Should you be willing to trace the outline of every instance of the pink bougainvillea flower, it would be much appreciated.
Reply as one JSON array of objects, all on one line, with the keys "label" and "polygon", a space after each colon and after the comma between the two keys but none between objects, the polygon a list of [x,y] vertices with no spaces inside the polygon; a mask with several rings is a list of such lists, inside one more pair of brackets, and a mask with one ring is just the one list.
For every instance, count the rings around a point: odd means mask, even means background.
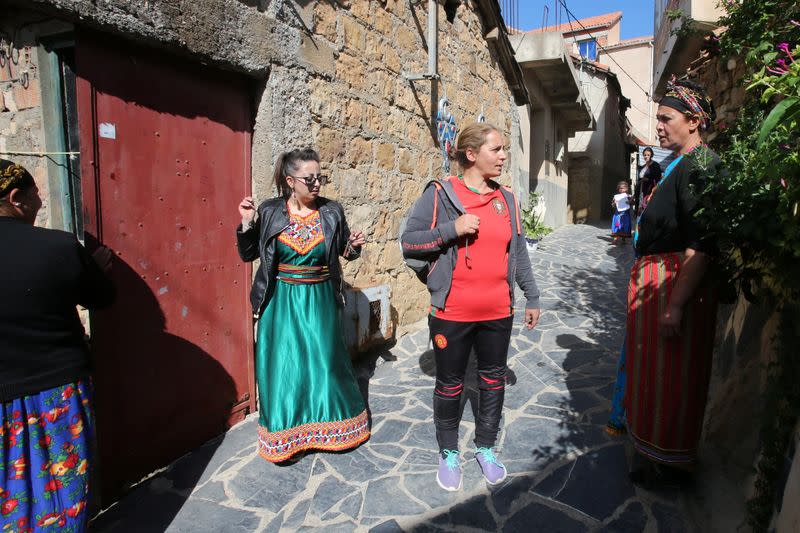
[{"label": "pink bougainvillea flower", "polygon": [[785,42],[781,42],[775,47],[779,50],[785,53],[785,55],[789,58],[792,63],[795,63],[795,59],[793,56],[789,43]]}]

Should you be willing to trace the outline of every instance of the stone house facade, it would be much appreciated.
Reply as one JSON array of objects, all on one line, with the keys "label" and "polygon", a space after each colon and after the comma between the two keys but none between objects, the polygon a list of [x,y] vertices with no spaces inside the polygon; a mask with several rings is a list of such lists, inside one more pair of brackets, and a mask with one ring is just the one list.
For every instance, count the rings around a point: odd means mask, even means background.
[{"label": "stone house facade", "polygon": [[566,43],[559,32],[539,32],[515,33],[511,38],[517,61],[523,69],[525,85],[531,97],[530,111],[520,108],[521,130],[525,140],[522,165],[523,172],[529,176],[530,190],[539,195],[545,207],[543,223],[555,229],[570,222],[569,189],[573,171],[568,151],[569,139],[578,132],[595,129],[596,125],[591,109],[582,89]]},{"label": "stone house facade", "polygon": [[[565,139],[555,141],[563,143],[565,157],[557,166],[554,178],[539,175],[537,189],[541,191],[548,203],[548,222],[557,227],[564,224],[602,219],[611,215],[609,198],[614,194],[616,182],[636,175],[636,159],[629,156],[636,139],[646,140],[648,131],[654,131],[653,123],[654,107],[641,87],[649,87],[652,74],[652,37],[620,40],[622,12],[617,11],[574,21],[570,21],[527,32],[525,39],[514,34],[511,41],[523,43],[535,39],[539,51],[547,48],[538,42],[559,35],[560,46],[566,49],[565,61],[569,62],[579,96],[574,99],[575,107],[585,106],[592,116],[584,124],[562,127]],[[518,58],[524,69],[542,69],[542,58],[534,55],[540,64],[525,63],[518,50]],[[572,93],[573,80],[564,80],[555,87],[562,93]],[[546,117],[538,120],[534,113],[535,130],[547,130],[549,126]],[[538,91],[530,87],[536,84],[528,82],[536,111]],[[531,152],[537,149],[536,135],[532,133]],[[551,203],[555,213],[550,214]]]},{"label": "stone house facade", "polygon": [[[398,321],[406,324],[424,316],[427,296],[423,287],[403,265],[397,240],[398,223],[427,180],[442,175],[443,156],[437,145],[435,117],[438,99],[445,95],[459,126],[475,120],[481,115],[504,131],[514,152],[520,148],[518,104],[524,109],[528,99],[512,60],[502,53],[509,46],[497,1],[444,2],[439,11],[438,72],[441,82],[410,81],[403,75],[427,70],[427,4],[409,0],[297,1],[215,0],[169,2],[144,0],[103,2],[50,0],[18,1],[4,0],[1,28],[9,47],[23,56],[30,79],[27,89],[14,82],[3,83],[4,103],[0,103],[0,151],[25,163],[34,173],[47,199],[39,221],[51,227],[70,228],[59,210],[69,203],[63,186],[53,188],[55,167],[65,164],[19,153],[51,151],[45,137],[51,127],[41,103],[42,88],[53,82],[39,63],[47,57],[47,40],[56,34],[74,40],[75,32],[87,27],[110,39],[131,42],[158,55],[166,55],[224,73],[244,75],[252,90],[252,191],[258,201],[272,196],[272,164],[283,150],[306,145],[317,147],[332,181],[323,193],[344,203],[351,227],[364,229],[369,238],[361,261],[346,265],[347,281],[353,284],[390,284]],[[527,197],[527,187],[513,159],[503,180]],[[0,82],[14,78],[15,68],[1,68]],[[215,208],[235,210],[234,205]]]},{"label": "stone house facade", "polygon": [[[22,162],[34,175],[46,203],[37,223],[108,244],[117,255],[112,272],[118,287],[118,305],[92,316],[96,401],[103,498],[106,503],[147,475],[225,430],[256,408],[253,366],[253,330],[247,292],[251,270],[236,255],[234,229],[238,221],[237,202],[250,192],[258,202],[273,197],[273,166],[282,151],[313,145],[321,154],[323,171],[333,178],[322,193],[343,203],[350,227],[363,230],[369,236],[360,260],[345,265],[344,282],[354,287],[390,286],[392,320],[403,325],[420,319],[428,312],[428,291],[404,265],[397,240],[400,221],[427,181],[443,175],[436,120],[439,101],[444,96],[459,127],[483,115],[509,138],[510,164],[501,181],[526,196],[529,187],[518,167],[521,146],[518,108],[527,111],[528,97],[495,0],[424,2],[408,0],[117,0],[0,0],[0,156]],[[439,29],[435,44],[427,31],[431,6]],[[429,50],[437,49],[437,72],[428,72]],[[152,443],[146,450],[134,445],[143,438]]]},{"label": "stone house facade", "polygon": [[630,110],[630,100],[623,95],[618,76],[608,67],[597,62],[589,62],[577,57],[572,57],[596,124],[595,131],[579,131],[569,141],[569,151],[572,171],[569,181],[569,221],[575,223],[610,218],[612,212],[610,203],[618,182],[627,179],[629,174],[630,156],[627,114]]}]

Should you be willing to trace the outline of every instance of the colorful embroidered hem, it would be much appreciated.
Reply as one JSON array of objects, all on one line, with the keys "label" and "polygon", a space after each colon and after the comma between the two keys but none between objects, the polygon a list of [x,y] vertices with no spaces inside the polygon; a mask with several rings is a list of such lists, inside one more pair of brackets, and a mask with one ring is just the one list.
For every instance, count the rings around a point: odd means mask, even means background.
[{"label": "colorful embroidered hem", "polygon": [[658,333],[658,317],[667,304],[682,266],[683,254],[671,253],[645,256],[637,259],[632,270],[628,294],[628,311],[625,349],[627,372],[625,399],[627,426],[637,452],[653,460],[670,465],[689,466],[694,462],[702,427],[711,369],[716,317],[716,299],[709,289],[699,288],[684,308],[680,336],[667,338]]},{"label": "colorful embroidered hem", "polygon": [[263,426],[258,427],[258,447],[259,455],[270,462],[281,462],[287,460],[297,453],[307,450],[339,451],[355,447],[367,440],[370,436],[368,415],[365,410],[355,417],[341,421],[312,423],[276,432],[270,432]]}]

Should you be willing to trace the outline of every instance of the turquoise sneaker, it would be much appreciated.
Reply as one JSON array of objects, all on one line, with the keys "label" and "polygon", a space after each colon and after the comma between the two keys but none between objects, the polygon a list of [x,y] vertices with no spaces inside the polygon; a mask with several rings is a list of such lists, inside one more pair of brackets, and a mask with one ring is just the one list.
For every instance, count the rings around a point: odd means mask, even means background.
[{"label": "turquoise sneaker", "polygon": [[456,450],[443,450],[439,458],[439,465],[436,478],[438,486],[447,491],[459,491],[462,487],[462,475],[459,460],[459,452]]},{"label": "turquoise sneaker", "polygon": [[484,477],[489,485],[495,485],[500,483],[506,479],[507,475],[507,471],[505,467],[497,458],[491,448],[481,447],[476,450],[475,457],[482,471]]}]

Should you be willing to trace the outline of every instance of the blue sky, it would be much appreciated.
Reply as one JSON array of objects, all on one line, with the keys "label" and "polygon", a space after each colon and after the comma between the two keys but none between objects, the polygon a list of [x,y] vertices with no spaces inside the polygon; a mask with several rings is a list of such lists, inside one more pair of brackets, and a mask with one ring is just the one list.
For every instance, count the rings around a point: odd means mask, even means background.
[{"label": "blue sky", "polygon": [[[564,0],[570,10],[578,19],[622,10],[623,16],[621,23],[621,38],[625,39],[648,35],[652,35],[654,10],[653,0]],[[548,25],[553,25],[555,21],[556,8],[559,4],[558,0],[518,0],[519,12],[517,16],[517,26],[524,31],[542,27],[543,11],[545,3],[550,7],[549,12]],[[567,20],[566,11],[561,7],[562,14],[561,19],[565,24]]]}]

